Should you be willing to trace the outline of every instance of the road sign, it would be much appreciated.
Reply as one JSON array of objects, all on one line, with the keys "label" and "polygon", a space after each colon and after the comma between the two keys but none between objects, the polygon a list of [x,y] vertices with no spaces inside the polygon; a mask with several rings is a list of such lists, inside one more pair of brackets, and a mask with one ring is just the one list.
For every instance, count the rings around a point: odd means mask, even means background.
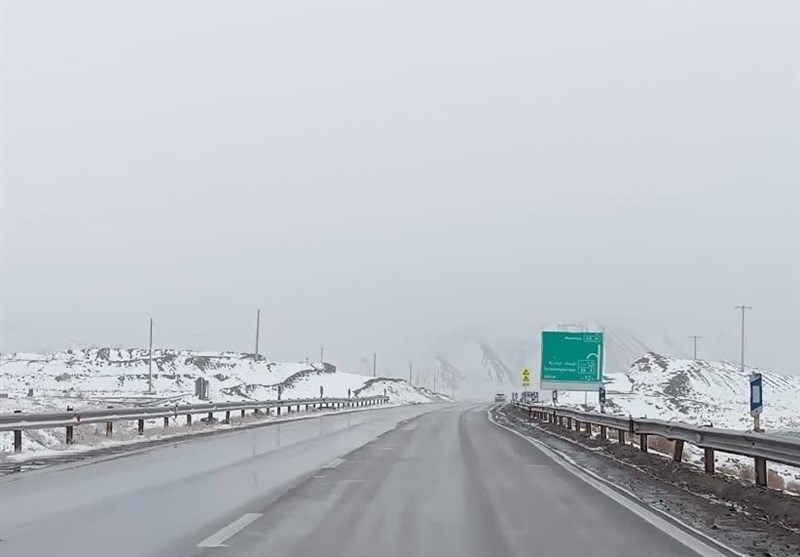
[{"label": "road sign", "polygon": [[750,376],[750,413],[752,417],[758,415],[763,411],[762,388],[763,383],[762,380],[762,375],[759,373],[755,373]]},{"label": "road sign", "polygon": [[603,362],[603,333],[542,331],[541,388],[580,391],[597,390],[602,384]]},{"label": "road sign", "polygon": [[530,386],[530,372],[528,368],[524,368],[522,371],[522,387],[526,387]]}]

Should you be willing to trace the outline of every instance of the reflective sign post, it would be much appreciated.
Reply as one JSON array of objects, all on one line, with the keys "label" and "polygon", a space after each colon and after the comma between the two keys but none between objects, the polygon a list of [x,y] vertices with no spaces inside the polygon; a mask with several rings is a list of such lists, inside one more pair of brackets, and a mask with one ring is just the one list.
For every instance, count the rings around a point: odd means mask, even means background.
[{"label": "reflective sign post", "polygon": [[760,415],[763,409],[763,393],[762,388],[763,384],[762,375],[759,373],[753,373],[750,377],[750,413],[754,420],[754,431],[758,432],[761,431],[760,422]]}]

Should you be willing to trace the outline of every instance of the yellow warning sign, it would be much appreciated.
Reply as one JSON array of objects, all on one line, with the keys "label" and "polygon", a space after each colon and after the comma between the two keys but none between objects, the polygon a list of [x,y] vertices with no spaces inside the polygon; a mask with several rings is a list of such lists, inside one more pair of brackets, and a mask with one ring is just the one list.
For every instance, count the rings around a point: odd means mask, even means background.
[{"label": "yellow warning sign", "polygon": [[522,386],[525,387],[530,386],[530,372],[528,368],[524,368],[522,371]]}]

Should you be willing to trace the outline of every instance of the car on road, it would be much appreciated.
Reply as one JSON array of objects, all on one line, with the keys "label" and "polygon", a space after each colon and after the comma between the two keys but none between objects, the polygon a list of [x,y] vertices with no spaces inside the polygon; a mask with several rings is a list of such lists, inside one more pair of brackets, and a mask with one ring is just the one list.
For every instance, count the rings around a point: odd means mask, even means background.
[{"label": "car on road", "polygon": [[494,402],[497,403],[503,403],[507,402],[507,398],[505,394],[503,393],[498,393],[495,395]]}]

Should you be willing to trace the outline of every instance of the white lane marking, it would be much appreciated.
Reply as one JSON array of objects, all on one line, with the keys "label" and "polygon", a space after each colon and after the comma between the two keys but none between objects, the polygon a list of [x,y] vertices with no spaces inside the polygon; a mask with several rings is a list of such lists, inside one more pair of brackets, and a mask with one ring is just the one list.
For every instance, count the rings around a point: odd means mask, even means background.
[{"label": "white lane marking", "polygon": [[203,548],[222,547],[227,545],[223,543],[245,528],[250,524],[262,516],[262,513],[247,513],[235,521],[199,543],[197,547]]},{"label": "white lane marking", "polygon": [[350,479],[348,480],[340,480],[340,483],[364,483],[365,481],[366,480],[356,479]]},{"label": "white lane marking", "polygon": [[337,467],[345,461],[341,458],[337,458],[332,461],[323,467],[323,469],[332,469]]},{"label": "white lane marking", "polygon": [[326,477],[323,475],[316,475],[312,477],[315,479],[322,479]]},{"label": "white lane marking", "polygon": [[[516,435],[534,446],[556,463],[569,472],[669,536],[696,553],[705,557],[730,557],[724,553],[718,550],[714,546],[720,547],[731,554],[743,557],[745,556],[708,536],[673,516],[653,508],[648,505],[633,493],[619,486],[609,487],[609,482],[589,470],[583,468],[567,455],[550,447],[539,441],[528,437],[512,428],[498,422],[492,417],[490,408],[486,414],[491,423]],[[670,521],[678,523],[682,528],[678,527]],[[664,517],[658,515],[663,513]]]}]

